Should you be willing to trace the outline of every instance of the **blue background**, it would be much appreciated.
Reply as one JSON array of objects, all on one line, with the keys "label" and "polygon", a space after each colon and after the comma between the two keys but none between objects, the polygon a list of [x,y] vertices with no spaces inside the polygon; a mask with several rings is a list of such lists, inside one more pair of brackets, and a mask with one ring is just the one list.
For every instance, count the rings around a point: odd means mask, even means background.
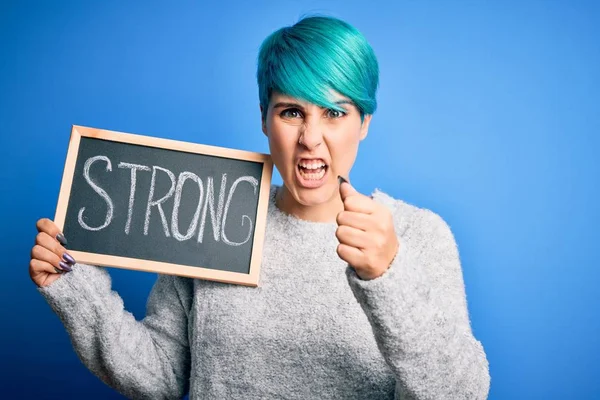
[{"label": "blue background", "polygon": [[[254,73],[257,50],[263,38],[280,26],[292,24],[304,13],[321,12],[348,20],[366,35],[377,53],[381,68],[380,104],[351,176],[354,186],[368,194],[377,186],[395,197],[439,213],[450,224],[459,245],[474,335],[483,342],[490,364],[492,380],[490,399],[592,399],[600,393],[600,342],[598,245],[600,214],[598,205],[600,102],[600,9],[596,3],[575,1],[420,2],[308,1],[133,2],[107,1],[55,2],[3,1],[0,6],[0,131],[1,139],[3,275],[1,281],[0,388],[3,398],[120,398],[84,368],[76,356],[63,327],[30,281],[27,269],[38,217],[53,217],[72,123],[82,125],[267,153],[267,141],[262,134]],[[127,309],[142,319],[147,295],[155,279],[153,274],[111,269],[115,289],[123,296]]]}]

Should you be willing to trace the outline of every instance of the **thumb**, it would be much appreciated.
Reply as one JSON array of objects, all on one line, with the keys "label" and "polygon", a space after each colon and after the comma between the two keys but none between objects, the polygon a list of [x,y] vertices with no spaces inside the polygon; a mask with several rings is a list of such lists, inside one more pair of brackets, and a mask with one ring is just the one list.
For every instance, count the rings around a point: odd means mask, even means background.
[{"label": "thumb", "polygon": [[340,176],[338,176],[338,180],[340,184],[339,188],[342,201],[343,201],[349,196],[354,195],[358,193],[357,191],[347,180]]}]

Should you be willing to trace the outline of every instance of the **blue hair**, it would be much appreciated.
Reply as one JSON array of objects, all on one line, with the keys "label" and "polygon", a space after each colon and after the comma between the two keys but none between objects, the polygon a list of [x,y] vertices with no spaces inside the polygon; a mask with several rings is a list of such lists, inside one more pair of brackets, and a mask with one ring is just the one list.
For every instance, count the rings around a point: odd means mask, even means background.
[{"label": "blue hair", "polygon": [[379,82],[379,67],[374,51],[363,35],[351,25],[337,18],[321,16],[313,16],[302,19],[293,26],[281,28],[267,37],[261,45],[258,57],[257,79],[260,103],[263,109],[263,119],[265,118],[272,92],[277,91],[290,96],[304,100],[322,107],[342,111],[341,107],[335,104],[331,93],[332,89],[348,98],[356,105],[363,118],[365,114],[373,114],[377,108],[376,93]]}]

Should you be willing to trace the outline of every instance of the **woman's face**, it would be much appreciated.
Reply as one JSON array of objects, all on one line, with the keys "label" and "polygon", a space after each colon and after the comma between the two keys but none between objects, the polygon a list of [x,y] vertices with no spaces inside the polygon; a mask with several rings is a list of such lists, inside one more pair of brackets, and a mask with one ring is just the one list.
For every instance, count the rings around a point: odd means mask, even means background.
[{"label": "woman's face", "polygon": [[339,196],[338,187],[338,174],[347,178],[357,155],[359,142],[367,136],[371,115],[366,115],[363,122],[357,108],[349,99],[335,92],[336,102],[345,111],[341,112],[330,109],[322,108],[314,104],[288,96],[278,92],[273,92],[265,118],[262,125],[262,129],[269,139],[270,150],[273,161],[280,173],[286,187],[296,202],[304,206],[313,206],[336,200]]}]

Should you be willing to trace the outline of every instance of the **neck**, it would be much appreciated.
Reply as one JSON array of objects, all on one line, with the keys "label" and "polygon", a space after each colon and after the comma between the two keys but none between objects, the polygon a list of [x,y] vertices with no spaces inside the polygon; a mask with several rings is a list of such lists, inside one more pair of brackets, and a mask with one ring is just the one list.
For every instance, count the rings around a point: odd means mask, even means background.
[{"label": "neck", "polygon": [[338,192],[334,192],[333,196],[326,202],[315,205],[304,205],[297,202],[284,184],[277,191],[275,205],[281,210],[302,220],[313,222],[329,223],[336,222],[337,214],[344,209],[343,203]]}]

